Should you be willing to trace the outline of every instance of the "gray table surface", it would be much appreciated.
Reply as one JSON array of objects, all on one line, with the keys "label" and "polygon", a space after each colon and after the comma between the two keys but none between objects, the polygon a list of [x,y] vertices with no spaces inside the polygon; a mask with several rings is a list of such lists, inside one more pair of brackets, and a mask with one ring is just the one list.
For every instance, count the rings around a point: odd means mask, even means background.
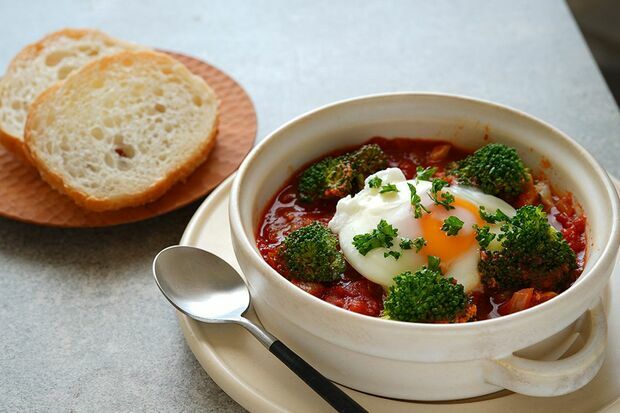
[{"label": "gray table surface", "polygon": [[[408,90],[440,91],[480,97],[522,109],[559,127],[588,148],[610,172],[620,176],[620,116],[617,108],[565,4],[561,0],[441,1],[270,1],[250,2],[232,1],[202,2],[185,0],[138,2],[116,0],[104,2],[87,1],[23,2],[0,0],[0,68],[24,45],[60,27],[98,27],[118,37],[157,47],[191,54],[215,64],[239,80],[255,101],[259,122],[258,140],[284,122],[310,109],[340,99],[372,93]],[[140,223],[104,229],[84,230],[48,229],[0,219],[0,411],[174,411],[238,412],[243,410],[214,384],[199,365],[185,343],[172,310],[157,290],[150,273],[151,258],[163,247],[177,243],[198,202],[165,216]]]}]

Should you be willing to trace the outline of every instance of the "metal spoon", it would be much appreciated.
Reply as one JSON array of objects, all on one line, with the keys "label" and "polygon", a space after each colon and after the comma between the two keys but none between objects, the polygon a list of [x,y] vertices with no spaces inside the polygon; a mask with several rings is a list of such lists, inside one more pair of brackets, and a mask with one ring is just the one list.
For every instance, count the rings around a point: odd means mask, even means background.
[{"label": "metal spoon", "polygon": [[158,287],[171,304],[183,313],[196,320],[207,323],[233,323],[241,325],[256,337],[264,346],[333,407],[338,411],[350,413],[367,411],[286,346],[262,328],[243,316],[250,303],[250,295],[246,285],[235,269],[222,259],[215,255],[199,248],[184,246],[171,246],[161,251],[155,258],[153,264],[153,273]]}]

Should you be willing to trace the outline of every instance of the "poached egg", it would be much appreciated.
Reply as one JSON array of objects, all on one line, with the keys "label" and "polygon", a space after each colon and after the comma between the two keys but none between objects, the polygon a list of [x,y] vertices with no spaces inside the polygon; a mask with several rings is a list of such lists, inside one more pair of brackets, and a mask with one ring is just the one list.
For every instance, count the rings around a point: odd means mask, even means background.
[{"label": "poached egg", "polygon": [[[490,225],[492,233],[498,233],[500,224],[488,224],[479,217],[479,207],[483,206],[489,214],[501,209],[507,216],[514,216],[516,212],[508,203],[496,197],[484,193],[472,187],[460,186],[450,186],[441,190],[454,196],[453,209],[447,210],[441,205],[437,205],[429,195],[431,188],[431,182],[414,179],[408,181],[399,168],[389,168],[371,175],[366,179],[364,188],[354,196],[348,196],[339,200],[334,217],[329,223],[329,228],[338,235],[341,249],[350,265],[364,277],[387,288],[393,284],[393,277],[405,271],[414,272],[428,263],[428,255],[440,257],[444,274],[455,278],[468,292],[480,289],[480,277],[477,269],[479,258],[479,247],[473,225]],[[375,248],[363,255],[354,247],[353,239],[356,235],[369,233],[373,231],[382,219],[398,231],[391,248]],[[444,220],[450,216],[456,216],[464,223],[457,235],[449,235],[441,229]],[[413,185],[421,199],[420,203],[430,212],[424,212],[420,218],[415,218],[408,184]],[[426,244],[418,253],[415,247],[411,249],[401,249],[399,245],[403,238],[413,240],[419,237],[424,237]],[[381,178],[382,185],[393,184],[398,191],[380,193],[380,188],[370,188],[369,181],[374,178]],[[392,256],[383,256],[390,250],[401,253],[397,260]]]}]

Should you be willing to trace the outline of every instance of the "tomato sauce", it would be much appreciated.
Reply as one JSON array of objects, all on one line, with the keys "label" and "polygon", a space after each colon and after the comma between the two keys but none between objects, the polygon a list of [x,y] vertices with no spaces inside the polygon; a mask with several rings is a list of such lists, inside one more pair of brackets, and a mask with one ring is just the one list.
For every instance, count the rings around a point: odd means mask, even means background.
[{"label": "tomato sauce", "polygon": [[[290,232],[316,221],[327,224],[335,213],[337,200],[321,200],[311,203],[301,202],[296,191],[299,175],[306,168],[301,168],[280,190],[266,207],[257,233],[257,247],[268,264],[298,287],[311,294],[325,301],[348,310],[374,317],[381,316],[385,292],[381,286],[366,279],[358,273],[348,264],[342,279],[334,282],[309,282],[292,278],[279,255],[280,246],[284,239]],[[399,167],[409,180],[415,176],[417,166],[437,166],[437,175],[442,176],[450,163],[467,157],[471,152],[458,148],[447,142],[403,138],[389,139],[375,137],[366,142],[378,144],[387,155],[389,167]],[[581,273],[585,252],[585,229],[586,219],[579,212],[570,193],[560,196],[552,192],[551,202],[544,204],[552,225],[562,232],[569,245],[577,254]],[[476,305],[476,316],[478,320],[498,317],[509,313],[515,300],[510,301],[511,297],[498,294],[492,296],[482,292],[472,292],[470,296],[471,302]],[[534,190],[534,185],[544,178],[534,179],[530,188],[517,202],[515,206],[540,203]],[[532,306],[552,297],[544,292],[518,296],[529,298],[528,305]],[[358,147],[333,152],[325,156],[337,156]]]}]

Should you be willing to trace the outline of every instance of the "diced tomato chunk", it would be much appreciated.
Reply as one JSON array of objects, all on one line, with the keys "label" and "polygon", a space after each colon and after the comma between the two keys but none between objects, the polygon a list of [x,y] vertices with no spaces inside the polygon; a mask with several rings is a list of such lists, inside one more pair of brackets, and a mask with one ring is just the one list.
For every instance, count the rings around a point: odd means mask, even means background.
[{"label": "diced tomato chunk", "polygon": [[569,217],[574,215],[575,211],[574,206],[572,194],[570,192],[565,195],[559,198],[555,203],[556,208],[561,212]]},{"label": "diced tomato chunk", "polygon": [[573,226],[576,232],[581,233],[585,231],[586,220],[584,216],[577,216],[573,221]]},{"label": "diced tomato chunk", "polygon": [[539,204],[540,197],[538,192],[535,186],[532,177],[525,183],[525,188],[523,192],[518,196],[516,203],[516,207],[519,208],[526,205],[535,205]]},{"label": "diced tomato chunk", "polygon": [[415,177],[416,173],[416,166],[412,161],[407,159],[402,159],[398,164],[398,168],[402,170],[403,173],[407,179],[412,179]]},{"label": "diced tomato chunk", "polygon": [[498,309],[499,314],[504,315],[510,314],[530,308],[549,300],[557,295],[557,293],[553,291],[538,291],[532,288],[527,288],[515,292],[509,300],[501,304]]},{"label": "diced tomato chunk", "polygon": [[518,291],[514,293],[510,299],[499,307],[499,313],[503,315],[510,314],[520,311],[530,307],[534,291],[534,288],[527,288]]},{"label": "diced tomato chunk", "polygon": [[452,144],[442,144],[434,147],[429,154],[427,158],[429,163],[437,163],[442,161],[446,158],[452,147]]},{"label": "diced tomato chunk", "polygon": [[556,215],[555,216],[556,220],[564,227],[565,227],[569,226],[571,219],[571,217],[570,217],[565,214],[560,212]]},{"label": "diced tomato chunk", "polygon": [[549,300],[549,299],[553,298],[558,295],[556,292],[551,291],[547,291],[545,292],[537,293],[535,296],[536,305]]},{"label": "diced tomato chunk", "polygon": [[344,308],[351,311],[371,316],[379,316],[382,307],[381,303],[374,299],[366,299],[357,297],[359,298],[353,298],[346,300]]},{"label": "diced tomato chunk", "polygon": [[563,228],[561,231],[564,238],[574,252],[577,253],[584,251],[586,246],[585,233],[586,218],[583,216],[575,216],[569,217],[562,213],[556,214],[556,220],[562,224]]},{"label": "diced tomato chunk", "polygon": [[346,284],[344,288],[348,296],[361,296],[372,297],[377,295],[377,294],[381,295],[382,291],[381,287],[377,284],[373,283],[366,279],[360,279],[362,280],[353,281]]},{"label": "diced tomato chunk", "polygon": [[323,296],[323,300],[329,303],[339,307],[344,307],[345,302],[345,298],[336,295],[330,294]]},{"label": "diced tomato chunk", "polygon": [[346,279],[338,282],[326,290],[322,299],[334,305],[359,313],[374,316],[379,316],[383,306],[383,288],[379,285],[372,282],[366,279],[362,278],[355,280],[350,280]]},{"label": "diced tomato chunk", "polygon": [[327,288],[323,283],[317,282],[304,281],[295,279],[291,280],[291,282],[303,290],[314,296],[321,298],[324,293],[327,289]]}]

